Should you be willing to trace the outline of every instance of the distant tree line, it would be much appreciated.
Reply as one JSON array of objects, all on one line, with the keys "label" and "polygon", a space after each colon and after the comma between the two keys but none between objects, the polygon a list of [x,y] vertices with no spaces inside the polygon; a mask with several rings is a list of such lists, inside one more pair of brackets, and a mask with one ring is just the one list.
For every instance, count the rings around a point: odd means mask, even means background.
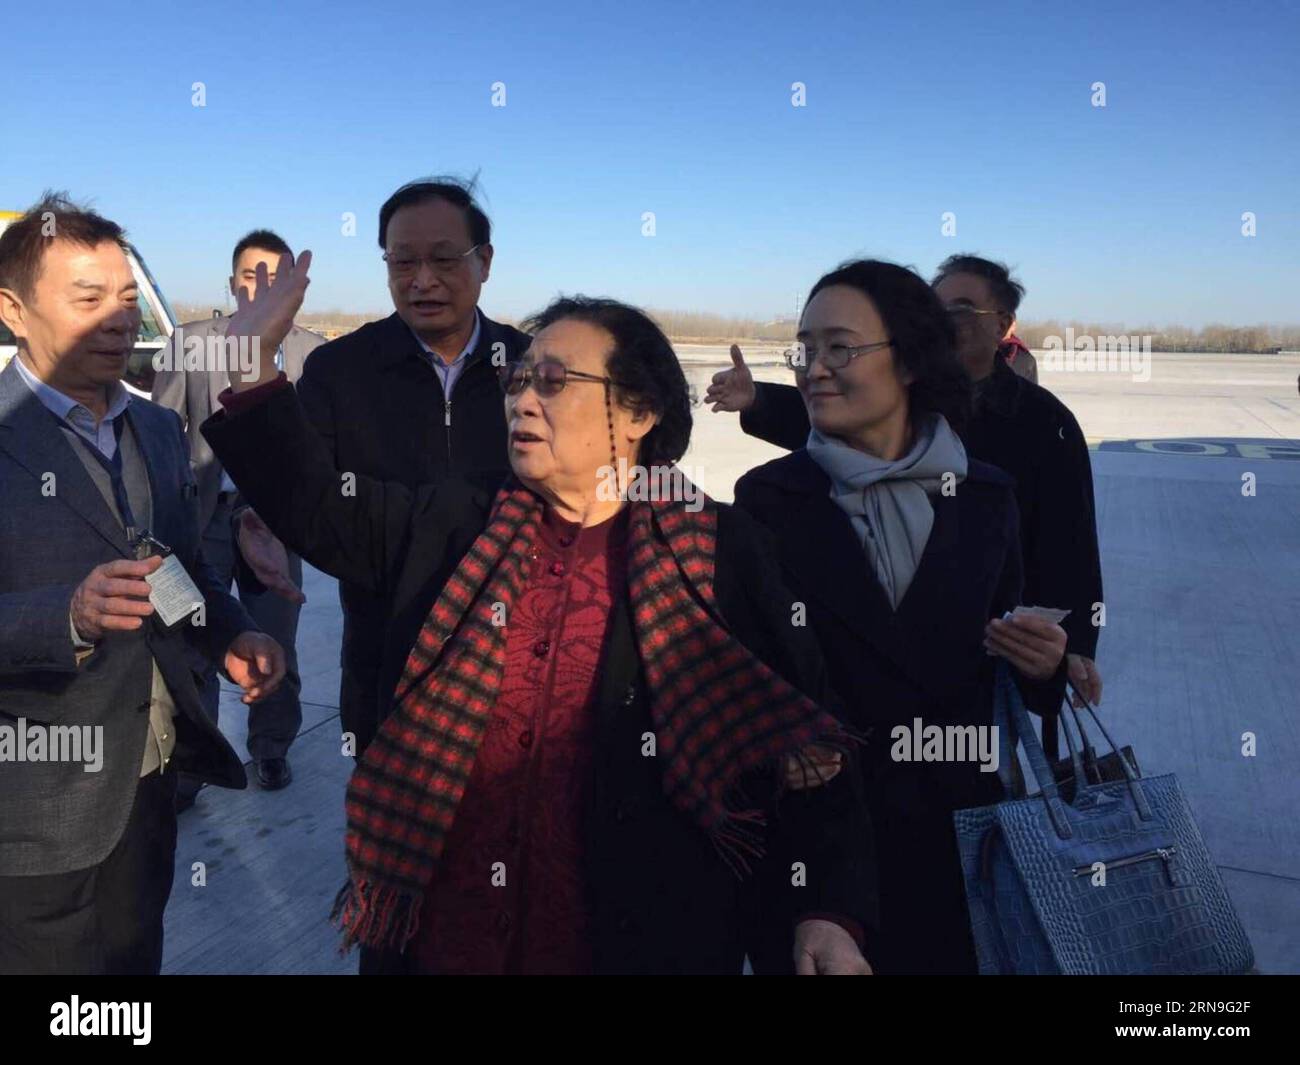
[{"label": "distant tree line", "polygon": [[705,312],[652,309],[646,311],[670,339],[683,341],[722,342],[746,339],[793,342],[798,325],[793,320],[765,321],[753,317],[727,316]]},{"label": "distant tree line", "polygon": [[1075,336],[1151,336],[1151,350],[1165,352],[1262,353],[1300,350],[1300,325],[1281,326],[1274,325],[1235,326],[1215,323],[1198,329],[1181,326],[1131,326],[1049,320],[1041,322],[1022,322],[1017,324],[1017,335],[1031,348],[1044,348],[1048,336],[1059,337],[1064,344],[1067,328],[1072,328]]},{"label": "distant tree line", "polygon": [[[1019,322],[1016,333],[1031,348],[1044,348],[1048,335],[1065,339],[1067,328],[1073,328],[1075,336],[1151,336],[1151,350],[1166,352],[1248,353],[1300,350],[1300,325],[1263,325],[1239,326],[1212,324],[1199,329],[1173,325],[1158,328],[1150,325],[1139,326],[1050,320]],[[730,316],[698,311],[648,309],[650,315],[673,341],[719,343],[744,340],[791,342],[794,338],[797,324],[791,319],[766,321],[756,317]],[[344,334],[385,315],[378,313],[342,313],[334,310],[300,314],[298,324],[332,337]],[[173,306],[182,323],[212,316],[213,308],[194,304],[177,304]]]}]

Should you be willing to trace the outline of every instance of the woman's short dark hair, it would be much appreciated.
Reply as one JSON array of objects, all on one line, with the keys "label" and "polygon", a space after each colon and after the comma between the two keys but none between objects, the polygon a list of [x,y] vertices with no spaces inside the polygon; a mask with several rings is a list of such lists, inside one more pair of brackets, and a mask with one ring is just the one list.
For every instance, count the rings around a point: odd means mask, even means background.
[{"label": "woman's short dark hair", "polygon": [[954,328],[944,306],[924,279],[912,269],[881,260],[858,260],[845,263],[818,280],[809,293],[809,300],[824,288],[839,285],[849,286],[869,298],[879,312],[891,341],[896,369],[908,371],[913,381],[907,386],[911,412],[930,412],[942,415],[956,432],[963,432],[970,412],[971,382],[957,355]]},{"label": "woman's short dark hair", "polygon": [[612,378],[615,400],[627,410],[657,414],[659,422],[641,439],[636,463],[647,468],[675,463],[683,456],[689,445],[692,423],[689,385],[671,344],[660,328],[641,310],[615,300],[580,296],[561,297],[523,323],[523,328],[533,335],[561,320],[577,320],[606,330],[614,339],[614,347],[607,360],[607,375]]}]

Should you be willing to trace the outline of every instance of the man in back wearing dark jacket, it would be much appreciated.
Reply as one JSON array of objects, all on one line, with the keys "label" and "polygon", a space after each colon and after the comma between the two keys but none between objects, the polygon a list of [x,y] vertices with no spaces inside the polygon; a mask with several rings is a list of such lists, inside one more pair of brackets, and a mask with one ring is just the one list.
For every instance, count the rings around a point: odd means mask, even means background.
[{"label": "man in back wearing dark jacket", "polygon": [[[296,390],[314,428],[325,438],[338,469],[414,487],[456,473],[508,469],[503,397],[496,368],[518,358],[530,342],[526,334],[489,319],[477,308],[482,286],[488,280],[493,256],[490,221],[465,184],[447,178],[416,181],[399,188],[380,208],[378,236],[396,313],[322,346],[310,355]],[[355,753],[359,755],[376,731],[379,704],[391,693],[379,693],[379,663],[388,608],[383,598],[344,584],[339,587],[344,614],[340,707],[343,732],[355,737]]]},{"label": "man in back wearing dark jacket", "polygon": [[[1078,422],[1068,408],[1050,392],[1014,371],[1002,355],[1003,339],[1015,321],[1024,288],[1003,264],[972,255],[953,255],[940,264],[932,284],[954,320],[960,355],[973,381],[975,405],[965,439],[970,453],[1005,470],[1016,479],[1021,528],[1025,603],[1070,609],[1070,615],[1061,622],[1068,635],[1067,660],[1070,680],[1091,701],[1099,702],[1103,685],[1095,661],[1099,633],[1097,608],[1102,602],[1102,584],[1091,465],[1086,442]],[[1047,744],[1054,749],[1054,719],[1044,722]]]},{"label": "man in back wearing dark jacket", "polygon": [[[954,321],[959,354],[974,385],[975,404],[964,438],[969,455],[1002,468],[1014,478],[1021,523],[1025,604],[1070,609],[1066,619],[1068,676],[1083,695],[1098,703],[1103,685],[1095,663],[1102,587],[1092,474],[1086,441],[1076,419],[1065,405],[1045,389],[1018,375],[999,354],[999,345],[1013,323],[1024,290],[1004,265],[971,255],[955,255],[941,263],[932,284]],[[705,399],[715,410],[741,411],[740,424],[744,432],[793,451],[805,445],[810,427],[802,397],[793,385],[755,383],[737,347],[732,347],[733,368],[715,374]],[[1044,743],[1052,752],[1056,750],[1055,718],[1044,720]]]}]

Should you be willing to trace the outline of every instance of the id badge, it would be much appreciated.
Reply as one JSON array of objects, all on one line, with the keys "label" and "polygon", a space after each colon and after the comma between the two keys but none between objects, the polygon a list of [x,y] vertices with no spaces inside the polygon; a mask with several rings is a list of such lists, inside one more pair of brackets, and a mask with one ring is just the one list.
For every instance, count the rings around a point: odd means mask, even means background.
[{"label": "id badge", "polygon": [[157,570],[144,577],[151,587],[150,600],[159,619],[165,627],[170,628],[188,617],[204,603],[203,596],[184,567],[167,546],[153,538],[147,532],[140,535],[135,545],[136,558],[141,561],[157,554],[163,556],[163,563]]}]

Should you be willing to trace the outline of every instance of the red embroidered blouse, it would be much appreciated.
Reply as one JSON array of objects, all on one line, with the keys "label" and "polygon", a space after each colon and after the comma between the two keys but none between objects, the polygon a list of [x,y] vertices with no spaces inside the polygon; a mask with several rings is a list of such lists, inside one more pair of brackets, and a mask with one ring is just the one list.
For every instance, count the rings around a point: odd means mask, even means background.
[{"label": "red embroidered blouse", "polygon": [[588,898],[584,872],[584,824],[592,766],[594,703],[611,608],[625,585],[626,509],[602,524],[585,528],[560,518],[547,508],[525,586],[506,620],[506,659],[502,685],[410,949],[419,971],[431,973],[583,973],[591,971]]}]

